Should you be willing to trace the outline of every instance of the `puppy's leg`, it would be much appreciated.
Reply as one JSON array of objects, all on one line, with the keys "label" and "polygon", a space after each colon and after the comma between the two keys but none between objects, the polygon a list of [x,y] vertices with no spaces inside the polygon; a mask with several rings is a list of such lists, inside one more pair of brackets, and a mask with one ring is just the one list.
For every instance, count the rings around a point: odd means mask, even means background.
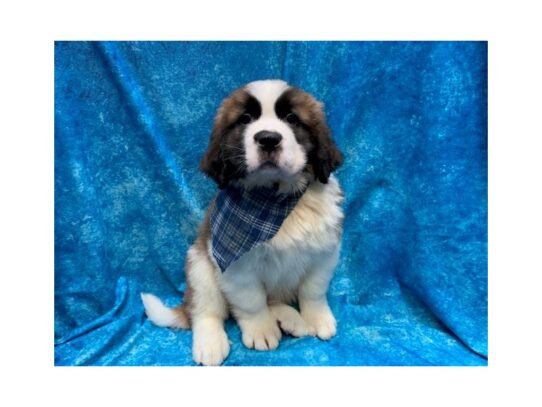
[{"label": "puppy's leg", "polygon": [[192,295],[187,308],[190,316],[193,333],[193,359],[196,363],[206,365],[220,365],[229,353],[230,348],[229,343],[224,327],[224,322],[228,313],[227,304],[218,284],[218,270],[214,267],[206,253],[196,243],[188,252],[186,271],[187,279],[192,291]]},{"label": "puppy's leg", "polygon": [[307,325],[298,311],[291,306],[283,303],[273,303],[269,305],[270,310],[277,320],[282,331],[295,337],[301,337],[309,334]]},{"label": "puppy's leg", "polygon": [[320,256],[314,263],[312,268],[305,277],[300,286],[298,292],[301,315],[307,325],[309,334],[317,336],[322,339],[329,339],[336,334],[336,321],[329,307],[326,296],[327,290],[335,267],[338,261],[339,255],[339,246],[332,253],[328,253],[324,256]]},{"label": "puppy's leg", "polygon": [[232,270],[225,273],[222,280],[222,284],[233,313],[242,331],[242,340],[244,345],[248,348],[254,348],[257,350],[271,350],[277,348],[279,342],[281,338],[281,331],[277,324],[276,319],[271,312],[267,304],[267,294],[262,284],[251,270],[246,271],[235,271]]}]

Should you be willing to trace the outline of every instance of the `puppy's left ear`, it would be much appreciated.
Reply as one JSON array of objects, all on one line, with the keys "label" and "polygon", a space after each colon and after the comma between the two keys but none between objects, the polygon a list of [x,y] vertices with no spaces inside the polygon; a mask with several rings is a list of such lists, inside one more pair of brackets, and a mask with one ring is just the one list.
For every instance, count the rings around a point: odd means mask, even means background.
[{"label": "puppy's left ear", "polygon": [[337,147],[332,137],[331,132],[326,122],[322,103],[316,102],[312,107],[312,122],[310,128],[312,142],[314,147],[309,154],[309,162],[313,167],[315,178],[324,184],[327,183],[331,173],[343,162],[343,156]]}]

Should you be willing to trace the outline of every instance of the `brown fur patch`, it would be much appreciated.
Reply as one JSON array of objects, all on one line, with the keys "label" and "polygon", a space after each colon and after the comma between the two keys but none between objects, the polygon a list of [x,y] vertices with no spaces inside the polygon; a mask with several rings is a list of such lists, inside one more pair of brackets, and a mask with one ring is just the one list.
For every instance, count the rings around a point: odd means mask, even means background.
[{"label": "brown fur patch", "polygon": [[302,126],[308,130],[310,134],[310,138],[313,148],[308,155],[308,171],[313,173],[316,178],[323,183],[327,183],[329,176],[343,161],[343,157],[332,138],[331,132],[327,124],[322,103],[318,101],[311,95],[297,88],[289,88],[280,98],[289,104],[289,108],[297,115]]},{"label": "brown fur patch", "polygon": [[284,92],[284,97],[288,98],[293,110],[299,117],[302,122],[309,127],[316,128],[323,123],[325,124],[325,116],[323,110],[323,104],[315,99],[313,96],[297,88],[291,88]]},{"label": "brown fur patch", "polygon": [[[192,267],[191,260],[189,256],[186,257],[184,268],[186,284],[186,288],[183,299],[183,303],[175,308],[175,310],[181,318],[184,315],[188,323],[191,327],[193,310],[193,300],[194,290],[190,282],[189,274]],[[197,238],[194,245],[198,252],[208,257],[211,262],[207,248],[207,243],[211,236],[210,220],[210,216],[214,202],[214,200],[209,206],[207,210],[203,221],[199,229]]]},{"label": "brown fur patch", "polygon": [[214,122],[213,134],[220,133],[227,127],[234,123],[243,112],[244,110],[245,104],[249,97],[248,93],[243,86],[243,88],[238,89],[232,93],[223,101],[216,114]]},{"label": "brown fur patch", "polygon": [[212,210],[215,204],[213,200],[207,209],[205,214],[204,219],[199,229],[198,236],[197,240],[195,242],[195,246],[197,247],[199,252],[208,256],[209,256],[208,250],[207,243],[211,237],[211,232],[210,219]]},{"label": "brown fur patch", "polygon": [[[208,148],[205,153],[201,161],[200,166],[201,170],[216,181],[220,188],[224,188],[232,174],[237,169],[228,162],[227,148],[224,147],[224,136],[228,131],[237,121],[242,113],[244,112],[246,103],[250,96],[244,87],[235,91],[223,101],[216,114]],[[235,150],[236,145],[234,145],[233,155],[239,155]],[[229,144],[236,144],[232,140]]]}]

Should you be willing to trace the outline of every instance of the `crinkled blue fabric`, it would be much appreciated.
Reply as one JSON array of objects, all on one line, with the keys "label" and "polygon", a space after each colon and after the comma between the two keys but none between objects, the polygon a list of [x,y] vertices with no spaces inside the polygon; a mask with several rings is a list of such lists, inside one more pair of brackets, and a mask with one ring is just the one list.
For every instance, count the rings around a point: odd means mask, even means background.
[{"label": "crinkled blue fabric", "polygon": [[306,90],[324,102],[330,126],[346,160],[336,174],[345,191],[345,220],[341,258],[328,294],[331,307],[338,320],[338,335],[330,340],[285,337],[276,351],[262,352],[243,348],[238,327],[231,319],[226,326],[232,345],[226,365],[487,365],[487,43],[476,42],[56,42],[55,47],[55,365],[191,365],[191,332],[158,328],[146,319],[138,293],[153,292],[170,305],[178,304],[186,287],[182,263],[216,188],[199,170],[197,163],[205,150],[216,107],[229,92],[253,79],[280,78]]}]

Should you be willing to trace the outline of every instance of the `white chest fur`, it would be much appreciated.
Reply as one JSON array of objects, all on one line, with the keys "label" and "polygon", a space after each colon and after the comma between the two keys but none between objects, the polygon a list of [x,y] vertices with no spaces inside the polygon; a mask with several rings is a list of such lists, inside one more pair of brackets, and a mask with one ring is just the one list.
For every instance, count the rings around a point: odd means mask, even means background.
[{"label": "white chest fur", "polygon": [[294,299],[297,289],[305,274],[314,267],[338,256],[343,215],[340,205],[342,201],[342,193],[336,178],[330,177],[328,184],[314,183],[307,190],[273,239],[256,247],[231,265],[220,277],[221,286],[226,294],[234,295],[240,286],[254,285],[264,289],[270,299],[288,302]]}]

